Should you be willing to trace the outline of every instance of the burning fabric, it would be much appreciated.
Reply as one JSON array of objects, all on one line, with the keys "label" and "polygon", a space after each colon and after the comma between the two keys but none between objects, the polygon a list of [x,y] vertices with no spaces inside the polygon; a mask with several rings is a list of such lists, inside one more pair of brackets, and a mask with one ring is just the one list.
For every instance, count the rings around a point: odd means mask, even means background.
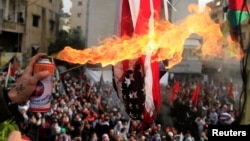
[{"label": "burning fabric", "polygon": [[[101,45],[92,47],[82,50],[75,50],[70,47],[66,47],[58,54],[57,58],[71,63],[80,64],[90,63],[92,64],[101,63],[103,67],[110,64],[114,66],[114,82],[119,98],[124,102],[127,112],[132,119],[139,119],[144,121],[144,123],[152,123],[160,107],[159,78],[159,61],[168,60],[166,68],[170,68],[181,62],[184,45],[185,40],[192,34],[197,34],[202,38],[203,42],[202,46],[197,48],[196,55],[203,57],[211,56],[217,58],[223,58],[227,57],[225,52],[231,49],[238,59],[242,57],[240,47],[236,42],[232,49],[224,47],[224,36],[221,31],[221,25],[215,23],[210,17],[209,13],[210,9],[208,8],[202,12],[198,12],[198,5],[190,5],[189,8],[191,14],[182,21],[173,24],[167,21],[163,21],[159,19],[159,16],[161,4],[161,0],[142,0],[137,3],[130,2],[127,0],[123,0],[121,12],[121,37],[115,36],[104,40]],[[133,18],[132,17],[137,10],[137,17]],[[233,43],[231,39],[227,37],[228,42]]]}]

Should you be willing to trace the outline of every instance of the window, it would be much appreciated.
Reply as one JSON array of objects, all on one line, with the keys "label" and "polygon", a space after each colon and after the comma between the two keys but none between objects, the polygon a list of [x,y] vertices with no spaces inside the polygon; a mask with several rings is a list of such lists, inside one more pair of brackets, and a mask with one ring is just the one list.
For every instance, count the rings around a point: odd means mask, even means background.
[{"label": "window", "polygon": [[77,17],[80,18],[81,17],[81,13],[77,13]]},{"label": "window", "polygon": [[77,29],[80,30],[81,28],[81,26],[77,26]]},{"label": "window", "polygon": [[82,6],[82,1],[78,1],[78,6]]},{"label": "window", "polygon": [[35,27],[38,27],[39,26],[39,22],[40,16],[36,15],[33,15],[33,21],[32,25]]},{"label": "window", "polygon": [[50,26],[50,31],[52,32],[54,29],[55,21],[54,20],[50,20],[49,22]]}]

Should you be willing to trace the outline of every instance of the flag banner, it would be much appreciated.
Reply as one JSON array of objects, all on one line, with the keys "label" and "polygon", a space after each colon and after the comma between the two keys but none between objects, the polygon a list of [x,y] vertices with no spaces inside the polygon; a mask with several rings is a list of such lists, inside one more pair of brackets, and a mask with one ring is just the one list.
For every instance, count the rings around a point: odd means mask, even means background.
[{"label": "flag banner", "polygon": [[169,102],[172,103],[173,103],[173,102],[175,99],[176,95],[180,90],[180,86],[179,81],[175,81],[175,83],[172,89],[171,93],[169,97]]},{"label": "flag banner", "polygon": [[247,4],[248,3],[244,2],[246,0],[229,0],[228,2],[228,6],[227,19],[229,22],[231,28],[235,28],[241,24],[243,22],[249,17],[249,13],[248,9]]},{"label": "flag banner", "polygon": [[164,86],[168,86],[169,84],[168,85],[169,77],[169,72],[165,72],[165,73],[160,79],[160,85]]},{"label": "flag banner", "polygon": [[16,63],[20,66],[18,67],[22,67],[23,63],[22,65],[23,61],[23,55],[22,53],[12,52],[2,52],[4,53],[0,53],[0,67],[8,66],[9,62],[12,62],[12,64],[14,60],[16,65]]},{"label": "flag banner", "polygon": [[194,106],[198,106],[198,100],[200,91],[200,87],[199,84],[196,84],[195,89],[194,87],[192,98],[191,98],[194,105]]},{"label": "flag banner", "polygon": [[[124,60],[115,64],[113,68],[114,81],[114,86],[118,94],[118,96],[124,104],[126,111],[130,117],[130,118],[140,120],[147,123],[152,123],[155,118],[158,111],[160,107],[160,86],[159,79],[160,75],[159,66],[159,62],[151,62],[151,59],[155,56],[152,56],[152,52],[149,50],[147,54],[135,59],[128,60]],[[161,4],[161,0],[122,0],[121,7],[121,11],[120,36],[125,39],[128,39],[133,36],[142,35],[148,34],[154,30],[154,20],[158,20],[160,15]]]}]

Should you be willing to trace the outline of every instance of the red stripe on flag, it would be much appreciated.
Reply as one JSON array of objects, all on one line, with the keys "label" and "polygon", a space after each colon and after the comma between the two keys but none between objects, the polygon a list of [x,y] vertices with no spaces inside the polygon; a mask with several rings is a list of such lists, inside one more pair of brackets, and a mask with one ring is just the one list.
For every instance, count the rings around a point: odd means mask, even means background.
[{"label": "red stripe on flag", "polygon": [[[149,109],[147,109],[145,106],[144,115],[144,122],[150,123],[154,122],[153,121],[156,117],[156,115],[160,107],[160,95],[159,76],[159,64],[158,62],[154,62],[150,64],[150,68],[144,69],[144,71],[151,71],[151,76],[145,76],[152,78],[150,81],[152,89],[147,91],[146,92],[146,101],[145,105],[149,104],[148,105],[150,106],[151,104],[155,105],[153,111],[148,111],[153,107],[149,107]],[[148,33],[150,28],[152,28],[153,27],[149,27],[150,18],[152,18],[152,11],[153,13],[154,11],[154,17],[158,17],[160,10],[161,1],[159,0],[153,0],[152,3],[153,1],[152,5],[151,4],[151,0],[141,0],[140,3],[140,8],[136,24],[135,29],[135,33],[139,35]],[[144,64],[146,64],[145,59],[146,56],[142,56],[141,59]],[[145,82],[145,83],[149,83],[146,79]],[[151,9],[151,7],[152,6],[153,6],[153,11]],[[147,75],[148,73],[146,72],[145,74]],[[148,102],[149,102],[151,103],[147,103]],[[152,112],[153,112],[153,116],[152,113]]]},{"label": "red stripe on flag", "polygon": [[121,18],[121,25],[120,23],[121,29],[120,28],[121,34],[120,32],[121,36],[122,37],[130,37],[132,36],[134,31],[132,19],[130,11],[129,1],[127,0],[123,0],[122,3]]},{"label": "red stripe on flag", "polygon": [[141,35],[139,34],[144,34],[148,33],[149,29],[148,31],[149,27],[148,25],[149,23],[149,19],[151,15],[150,2],[150,0],[141,0],[140,3],[140,8],[136,24],[135,29],[135,33]]},{"label": "red stripe on flag", "polygon": [[[155,118],[158,111],[160,107],[161,99],[160,101],[159,71],[159,63],[155,62],[151,63],[151,57],[155,57],[149,53],[149,56],[142,56],[136,60],[125,60],[116,64],[114,68],[114,78],[117,89],[118,94],[120,98],[122,98],[125,103],[126,111],[132,112],[127,114],[129,114],[131,118],[138,118],[138,114],[142,109],[143,113],[143,121],[148,123],[152,123]],[[159,18],[161,6],[161,0],[141,0],[135,1],[123,0],[122,2],[120,32],[121,30],[120,36],[125,39],[129,39],[134,34],[140,35],[149,33],[149,29],[153,29],[153,27],[149,27],[149,23],[151,26],[154,24],[150,23],[153,19],[149,18]],[[137,13],[131,13],[131,11],[136,12],[138,7],[139,11],[138,16],[135,23],[133,24],[132,15],[137,15]],[[135,70],[136,66],[138,68],[138,63],[142,66],[140,70]],[[145,101],[142,107],[140,107],[140,102],[144,100],[145,96]],[[132,103],[135,99],[140,100],[132,105]],[[144,85],[145,92],[141,93]],[[134,106],[135,106],[132,110],[130,106]],[[138,105],[141,109],[137,109],[136,109]],[[139,86],[139,90],[137,85],[141,85],[142,87]],[[137,99],[135,98],[139,97],[142,99]],[[138,93],[136,93],[135,89],[136,89]],[[144,95],[139,95],[139,93],[142,94]],[[142,79],[140,78],[145,77]],[[131,95],[134,94],[134,96]]]},{"label": "red stripe on flag", "polygon": [[244,1],[245,0],[229,0],[228,6],[228,10],[229,9],[237,11],[244,10],[242,11],[248,11],[248,9],[247,5],[248,4],[244,5],[243,9],[242,8]]},{"label": "red stripe on flag", "polygon": [[[151,62],[152,78],[153,76],[152,85],[153,100],[155,108],[155,112],[154,112],[155,114],[153,118],[155,119],[158,112],[160,108],[161,103],[160,86],[160,69],[159,71],[160,66],[159,62],[153,62],[152,64]],[[159,20],[160,18],[159,14],[160,16],[161,4],[161,0],[153,0],[153,4],[154,8],[152,12],[154,12],[154,23],[155,21],[155,20]],[[153,58],[158,55],[156,54],[151,57]]]},{"label": "red stripe on flag", "polygon": [[[131,38],[134,32],[134,30],[132,18],[130,10],[129,0],[123,0],[122,3],[121,15],[120,32],[120,36],[125,39],[127,39]],[[129,68],[129,60],[125,60],[121,62],[123,63],[122,64],[124,72],[126,72]],[[119,80],[120,81],[124,78],[124,74]]]},{"label": "red stripe on flag", "polygon": [[[135,34],[141,35],[143,34],[147,34],[149,30],[149,19],[151,15],[150,2],[150,0],[141,0],[140,3],[140,7],[137,20],[135,27]],[[146,103],[148,94],[150,94],[151,93],[147,92],[147,89],[145,89],[146,95],[145,105],[143,115],[144,117],[143,122],[148,124],[152,123],[154,119],[153,120],[152,116],[146,108],[147,104],[151,105],[152,104],[152,100],[151,103]],[[145,62],[145,57],[144,54],[141,58],[143,65]],[[145,72],[145,70],[143,67],[143,72]],[[147,87],[147,85],[144,86]],[[145,83],[147,83],[146,81]],[[151,81],[152,83],[152,80]]]}]

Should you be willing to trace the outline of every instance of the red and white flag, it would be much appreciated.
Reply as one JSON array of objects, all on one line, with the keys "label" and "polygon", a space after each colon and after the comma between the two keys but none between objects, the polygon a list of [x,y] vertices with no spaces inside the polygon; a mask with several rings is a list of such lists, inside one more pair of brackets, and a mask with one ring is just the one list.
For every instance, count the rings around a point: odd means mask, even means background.
[{"label": "red and white flag", "polygon": [[[154,57],[151,51],[148,51],[146,55],[142,55],[142,56],[136,59],[130,60],[124,60],[114,65],[113,69],[114,81],[114,85],[119,97],[123,102],[125,106],[127,114],[131,117],[129,118],[142,120],[147,123],[152,123],[155,118],[160,106],[161,101],[160,96],[160,91],[159,80],[160,74],[159,67],[159,62],[151,62],[151,58]],[[161,0],[121,0],[120,12],[118,12],[121,16],[117,19],[120,19],[120,36],[129,40],[132,36],[137,35],[144,35],[154,31],[154,24],[155,20],[159,20],[160,18]]]}]

